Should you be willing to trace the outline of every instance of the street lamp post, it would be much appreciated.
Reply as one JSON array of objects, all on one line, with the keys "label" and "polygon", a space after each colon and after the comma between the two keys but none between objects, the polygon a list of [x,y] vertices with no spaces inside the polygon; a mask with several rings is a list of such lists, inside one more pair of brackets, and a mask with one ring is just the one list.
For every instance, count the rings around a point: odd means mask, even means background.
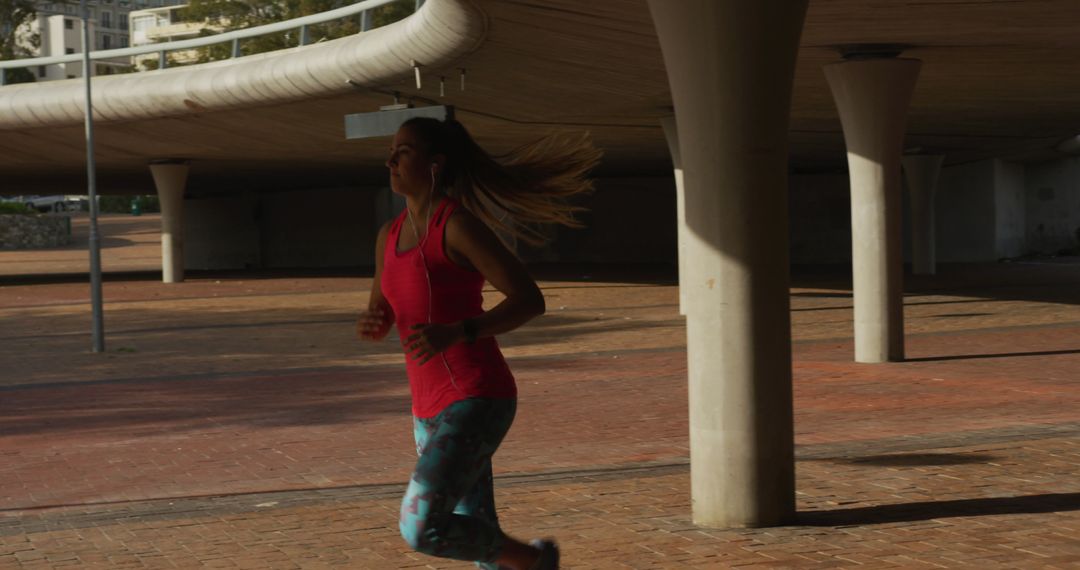
[{"label": "street lamp post", "polygon": [[85,126],[87,153],[88,196],[90,211],[89,244],[92,319],[92,351],[97,353],[104,352],[104,339],[100,253],[100,241],[97,222],[98,210],[93,135],[93,113],[91,97],[91,61],[90,57],[91,45],[89,29],[89,11],[86,0],[80,0],[82,23],[83,78],[85,89]]}]

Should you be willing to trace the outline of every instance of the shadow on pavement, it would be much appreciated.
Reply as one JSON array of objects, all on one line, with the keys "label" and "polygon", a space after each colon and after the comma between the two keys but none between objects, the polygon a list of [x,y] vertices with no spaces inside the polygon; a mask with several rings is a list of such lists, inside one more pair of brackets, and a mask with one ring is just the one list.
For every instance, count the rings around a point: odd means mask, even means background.
[{"label": "shadow on pavement", "polygon": [[879,524],[920,521],[944,518],[995,515],[1030,514],[1073,511],[1080,510],[1080,492],[1023,496],[906,503],[824,511],[803,512],[797,514],[797,524],[808,526],[838,526]]},{"label": "shadow on pavement", "polygon": [[1057,355],[1080,354],[1080,349],[1071,349],[1069,350],[1039,351],[993,354],[958,355],[930,357],[911,358],[905,359],[905,362],[928,362],[981,359],[1021,357],[1053,356]]},{"label": "shadow on pavement", "polygon": [[897,454],[821,459],[827,461],[857,465],[870,465],[892,467],[908,467],[954,465],[985,463],[995,460],[995,456],[986,454],[928,453],[910,453],[906,454]]},{"label": "shadow on pavement", "polygon": [[[909,298],[924,295],[968,296],[983,299],[1029,301],[1080,305],[1080,257],[1063,257],[1049,262],[981,263],[959,263],[939,264],[937,275],[911,275],[909,266],[903,280],[906,307],[918,303]],[[793,293],[795,297],[820,298],[850,298],[852,289],[851,267],[844,265],[823,265],[819,266],[792,266],[791,287],[821,289],[826,291]]]},{"label": "shadow on pavement", "polygon": [[233,377],[210,374],[179,380],[157,378],[136,382],[112,382],[61,385],[43,389],[8,389],[0,400],[0,433],[10,436],[49,433],[114,431],[133,436],[162,432],[177,433],[236,425],[271,427],[362,423],[367,419],[386,414],[401,415],[409,410],[410,396],[392,393],[392,388],[401,382],[398,375],[381,369],[306,373],[274,377]]}]

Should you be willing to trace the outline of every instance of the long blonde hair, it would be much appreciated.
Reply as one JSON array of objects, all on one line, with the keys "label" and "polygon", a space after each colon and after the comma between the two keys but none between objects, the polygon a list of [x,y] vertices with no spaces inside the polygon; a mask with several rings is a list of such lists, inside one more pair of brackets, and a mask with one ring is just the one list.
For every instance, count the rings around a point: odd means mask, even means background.
[{"label": "long blonde hair", "polygon": [[592,145],[588,133],[550,135],[494,158],[478,145],[461,123],[453,119],[445,121],[429,118],[414,118],[404,123],[421,141],[427,143],[429,155],[446,155],[446,163],[442,170],[442,183],[448,195],[454,198],[495,231],[512,236],[534,246],[542,245],[547,239],[542,230],[542,225],[555,224],[577,228],[582,226],[574,214],[586,209],[570,202],[572,197],[593,191],[593,183],[586,175],[600,160],[602,152]]}]

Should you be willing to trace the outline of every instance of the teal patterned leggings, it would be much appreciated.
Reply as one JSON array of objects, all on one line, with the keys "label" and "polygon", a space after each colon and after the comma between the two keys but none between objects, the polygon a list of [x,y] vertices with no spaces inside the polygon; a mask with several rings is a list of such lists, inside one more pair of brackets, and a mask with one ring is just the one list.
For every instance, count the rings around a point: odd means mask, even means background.
[{"label": "teal patterned leggings", "polygon": [[516,400],[470,398],[450,405],[434,418],[414,418],[414,432],[419,458],[401,506],[399,526],[402,536],[413,550],[434,556],[476,562],[481,569],[496,569],[494,561],[502,550],[504,536],[499,527],[495,511],[491,459],[511,425],[516,411]]}]

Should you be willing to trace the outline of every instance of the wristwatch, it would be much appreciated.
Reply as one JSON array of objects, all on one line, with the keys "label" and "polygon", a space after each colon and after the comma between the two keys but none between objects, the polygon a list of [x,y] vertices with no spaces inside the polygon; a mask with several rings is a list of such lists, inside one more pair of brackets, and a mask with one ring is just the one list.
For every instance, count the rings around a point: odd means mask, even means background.
[{"label": "wristwatch", "polygon": [[477,339],[477,329],[475,321],[472,319],[466,319],[462,321],[462,328],[465,342],[468,344],[473,344]]}]

